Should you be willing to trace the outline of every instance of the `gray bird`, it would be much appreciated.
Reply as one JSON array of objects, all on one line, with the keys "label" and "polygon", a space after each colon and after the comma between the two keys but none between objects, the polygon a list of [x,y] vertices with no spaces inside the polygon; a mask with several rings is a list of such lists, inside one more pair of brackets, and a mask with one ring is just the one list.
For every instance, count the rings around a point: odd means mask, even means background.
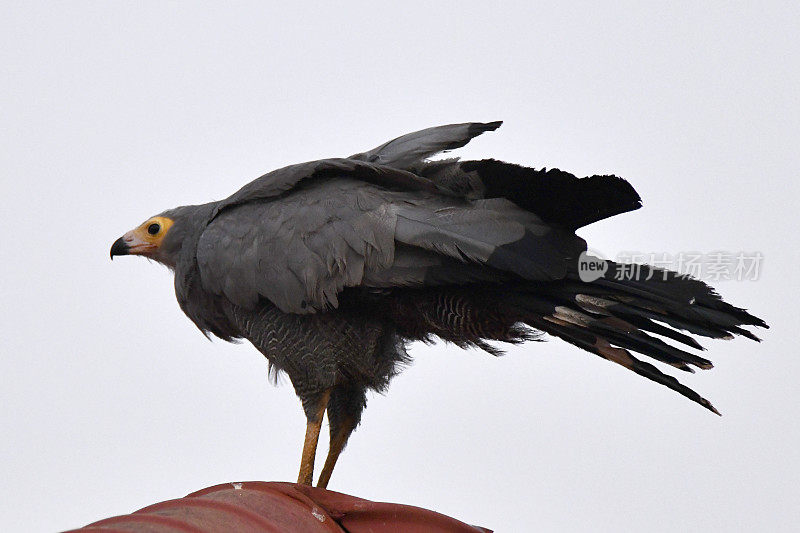
[{"label": "gray bird", "polygon": [[298,482],[311,485],[319,431],[326,411],[330,429],[330,448],[317,485],[326,487],[338,457],[361,418],[368,390],[382,392],[409,358],[404,348],[412,341],[442,339],[463,347],[479,347],[496,356],[501,352],[487,341],[523,342],[548,333],[664,385],[718,414],[709,401],[652,365],[631,355],[634,351],[685,371],[712,368],[710,361],[651,335],[655,334],[695,349],[703,349],[688,333],[713,338],[728,338],[736,334],[759,340],[742,325],[767,326],[761,319],[726,303],[704,282],[642,265],[633,270],[586,255],[586,243],[574,230],[602,219],[641,207],[640,197],[626,180],[611,175],[580,178],[557,169],[537,170],[490,159],[477,161],[429,160],[434,154],[464,146],[475,136],[497,129],[502,122],[445,125],[408,134],[356,155],[297,164],[267,173],[224,200],[166,210],[125,234],[113,244],[110,255],[141,255],[167,265],[173,272],[178,305],[203,333],[226,340],[247,339],[268,359],[271,371],[288,374],[308,418]]}]

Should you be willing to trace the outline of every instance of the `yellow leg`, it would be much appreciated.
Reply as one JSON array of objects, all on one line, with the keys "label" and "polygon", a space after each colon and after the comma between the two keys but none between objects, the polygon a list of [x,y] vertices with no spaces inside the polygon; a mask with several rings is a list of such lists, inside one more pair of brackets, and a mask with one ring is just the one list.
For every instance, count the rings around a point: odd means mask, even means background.
[{"label": "yellow leg", "polygon": [[314,417],[307,417],[307,424],[297,484],[312,485],[316,450],[324,413],[327,406],[330,395],[330,391],[325,391],[321,397],[319,407]]},{"label": "yellow leg", "polygon": [[326,488],[331,476],[336,463],[340,454],[344,448],[348,440],[350,435],[355,428],[355,424],[349,421],[345,425],[338,430],[331,440],[327,457],[318,481],[317,486],[322,488]]}]

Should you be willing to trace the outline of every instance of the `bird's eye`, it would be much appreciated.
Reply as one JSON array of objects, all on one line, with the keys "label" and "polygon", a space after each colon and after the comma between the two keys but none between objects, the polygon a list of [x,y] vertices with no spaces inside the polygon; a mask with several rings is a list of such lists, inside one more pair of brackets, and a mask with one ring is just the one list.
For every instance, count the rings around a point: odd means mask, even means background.
[{"label": "bird's eye", "polygon": [[153,223],[148,226],[147,230],[150,235],[155,235],[159,232],[161,228],[159,224],[155,223]]}]

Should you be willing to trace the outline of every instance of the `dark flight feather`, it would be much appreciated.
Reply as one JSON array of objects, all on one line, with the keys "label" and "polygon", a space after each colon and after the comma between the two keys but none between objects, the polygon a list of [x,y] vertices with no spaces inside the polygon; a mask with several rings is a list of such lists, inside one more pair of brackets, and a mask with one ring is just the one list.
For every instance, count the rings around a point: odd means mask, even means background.
[{"label": "dark flight feather", "polygon": [[641,199],[631,185],[623,179],[613,175],[597,175],[580,179],[572,174],[556,169],[534,169],[490,159],[478,161],[464,161],[459,164],[461,171],[477,173],[484,187],[484,198],[502,197],[510,199],[523,208],[535,213],[547,222],[563,225],[573,230],[612,216],[641,208]]}]

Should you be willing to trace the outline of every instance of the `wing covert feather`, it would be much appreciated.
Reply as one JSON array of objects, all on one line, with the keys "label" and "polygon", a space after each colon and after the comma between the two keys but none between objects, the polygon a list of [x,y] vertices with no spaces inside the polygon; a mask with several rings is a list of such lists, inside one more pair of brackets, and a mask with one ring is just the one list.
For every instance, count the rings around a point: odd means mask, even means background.
[{"label": "wing covert feather", "polygon": [[441,190],[430,180],[407,171],[360,160],[340,158],[331,158],[292,165],[272,171],[252,181],[224,200],[220,201],[212,217],[216,218],[221,212],[246,203],[275,198],[314,179],[333,177],[350,178],[389,188],[413,191],[426,191],[447,194],[447,191]]},{"label": "wing covert feather", "polygon": [[564,278],[569,262],[587,248],[585,242],[573,234],[548,225],[535,215],[520,208],[509,200],[497,198],[462,203],[458,206],[436,205],[442,201],[438,199],[417,205],[402,205],[397,207],[397,241],[435,251],[456,258],[462,258],[490,266],[502,271],[511,272],[528,280],[550,280]]},{"label": "wing covert feather", "polygon": [[499,280],[511,274],[533,280],[559,279],[565,275],[568,262],[586,245],[573,234],[569,240],[535,216],[505,199],[458,201],[423,192],[398,192],[350,179],[328,179],[275,200],[246,203],[224,211],[211,222],[199,240],[197,258],[204,288],[225,297],[235,304],[252,309],[263,296],[287,313],[307,313],[338,306],[338,294],[347,286],[385,287]]},{"label": "wing covert feather", "polygon": [[389,267],[393,260],[396,217],[385,196],[388,191],[357,181],[344,179],[324,181],[274,201],[259,201],[242,204],[221,212],[208,226],[200,238],[197,256],[202,283],[206,289],[225,296],[234,304],[249,308],[256,306],[260,297],[266,297],[285,312],[306,313],[338,305],[338,292],[345,287],[361,284],[365,270],[381,270]]}]

